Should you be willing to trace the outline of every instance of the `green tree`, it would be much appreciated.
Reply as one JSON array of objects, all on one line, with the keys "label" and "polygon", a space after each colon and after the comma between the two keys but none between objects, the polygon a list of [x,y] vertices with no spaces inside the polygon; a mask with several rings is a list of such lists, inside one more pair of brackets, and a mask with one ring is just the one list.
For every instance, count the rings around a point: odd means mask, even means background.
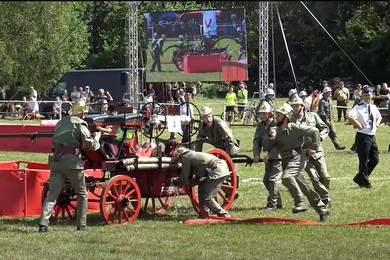
[{"label": "green tree", "polygon": [[87,45],[86,26],[84,21],[80,14],[84,7],[84,3],[68,2],[0,2],[0,9],[3,13],[0,17],[0,22],[2,26],[0,33],[0,64],[2,68],[2,72],[0,75],[0,81],[3,85],[8,86],[20,85],[24,87],[32,83],[40,93],[41,92],[52,86],[62,73],[83,62],[88,52]]}]

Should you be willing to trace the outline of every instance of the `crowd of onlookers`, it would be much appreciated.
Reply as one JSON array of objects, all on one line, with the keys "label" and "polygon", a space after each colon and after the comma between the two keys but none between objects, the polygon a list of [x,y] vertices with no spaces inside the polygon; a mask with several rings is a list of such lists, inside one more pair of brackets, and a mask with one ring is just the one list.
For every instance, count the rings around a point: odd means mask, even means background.
[{"label": "crowd of onlookers", "polygon": [[[72,92],[70,93],[65,89],[62,96],[57,96],[52,108],[51,119],[59,119],[61,114],[62,116],[69,115],[72,105],[73,101],[79,98],[85,98],[89,106],[96,104],[100,104],[106,101],[108,102],[113,101],[113,98],[109,92],[103,89],[99,89],[96,95],[92,91],[89,86],[81,87],[74,86]],[[23,97],[21,104],[16,106],[18,110],[18,114],[22,117],[29,113],[40,115],[38,99],[38,94],[34,87],[30,85],[30,90],[29,95]]]}]

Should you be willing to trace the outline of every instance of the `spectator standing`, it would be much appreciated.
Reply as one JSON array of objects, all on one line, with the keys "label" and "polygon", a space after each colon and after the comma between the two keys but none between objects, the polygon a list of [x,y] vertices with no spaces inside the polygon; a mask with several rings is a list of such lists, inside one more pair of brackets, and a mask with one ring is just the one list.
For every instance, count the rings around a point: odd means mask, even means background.
[{"label": "spectator standing", "polygon": [[33,101],[37,101],[38,95],[37,91],[36,91],[32,85],[30,87],[30,100]]},{"label": "spectator standing", "polygon": [[363,101],[351,109],[348,114],[348,119],[357,131],[355,137],[356,150],[359,160],[359,171],[352,180],[362,188],[371,188],[372,186],[369,180],[369,177],[379,162],[379,154],[375,136],[377,129],[381,122],[381,116],[377,107],[371,103],[374,94],[374,90],[370,88],[366,88],[363,90],[362,97]]},{"label": "spectator standing", "polygon": [[193,102],[196,102],[196,97],[198,92],[198,88],[202,87],[201,86],[201,82],[196,82],[198,83],[193,84],[192,89],[192,98]]},{"label": "spectator standing", "polygon": [[146,90],[146,95],[148,95],[148,93],[151,93],[153,100],[156,95],[156,92],[154,88],[152,83],[149,83]]},{"label": "spectator standing", "polygon": [[169,103],[174,103],[174,101],[172,93],[172,84],[170,83],[168,83],[166,87],[166,102]]},{"label": "spectator standing", "polygon": [[335,91],[333,97],[336,99],[337,103],[337,107],[338,123],[339,121],[340,123],[342,115],[344,117],[344,121],[348,120],[347,119],[346,116],[347,112],[349,99],[350,97],[350,93],[348,89],[344,86],[344,82],[342,81],[340,81],[338,87]]},{"label": "spectator standing", "polygon": [[239,88],[237,95],[238,111],[240,118],[240,120],[243,120],[243,116],[248,100],[248,92],[246,84],[244,82],[240,82],[238,86]]},{"label": "spectator standing", "polygon": [[377,105],[375,106],[380,107],[381,98],[380,97],[380,93],[381,85],[379,84],[375,87],[374,92],[374,96],[373,101],[374,105]]},{"label": "spectator standing", "polygon": [[0,98],[4,100],[6,99],[6,92],[3,86],[0,85]]},{"label": "spectator standing", "polygon": [[[85,91],[84,93],[83,87],[80,87],[78,88],[77,99],[82,98],[86,98],[85,95]],[[86,101],[88,101],[87,98]]]},{"label": "spectator standing", "polygon": [[179,102],[178,101],[178,94],[179,86],[178,82],[175,82],[172,87],[172,96],[175,103]]},{"label": "spectator standing", "polygon": [[185,89],[183,88],[179,88],[178,91],[178,98],[176,102],[179,104],[182,104],[180,103],[185,102]]},{"label": "spectator standing", "polygon": [[234,90],[233,86],[231,86],[228,88],[228,92],[225,96],[226,105],[225,109],[226,121],[230,124],[234,122],[234,110],[236,105],[237,97],[235,93],[234,94]]},{"label": "spectator standing", "polygon": [[34,114],[39,114],[39,105],[37,99],[38,98],[38,94],[37,92],[31,84],[30,89],[30,103],[31,101],[30,107],[31,112],[36,113]]},{"label": "spectator standing", "polygon": [[[190,121],[191,120],[193,119],[194,111],[192,104],[188,103],[191,102],[192,102],[191,93],[186,93],[184,99],[185,99],[180,105],[180,116],[184,116],[189,117]],[[186,122],[186,124],[182,124],[181,126],[183,134],[183,137],[181,143],[186,143],[190,141],[190,135],[191,131],[190,126],[191,125],[187,124],[191,122]]]},{"label": "spectator standing", "polygon": [[333,119],[333,109],[331,97],[332,91],[330,87],[324,87],[322,94],[323,95],[321,101],[320,99],[319,107],[317,113],[321,119],[329,128],[329,137],[331,140],[336,150],[344,150],[346,146],[341,146],[338,140],[338,139]]},{"label": "spectator standing", "polygon": [[63,95],[61,96],[61,100],[64,100],[64,98],[67,100],[71,99],[70,98],[67,90],[65,88]]},{"label": "spectator standing", "polygon": [[357,84],[357,88],[354,90],[353,97],[354,101],[353,108],[357,103],[358,105],[361,101],[362,95],[362,86],[361,84]]},{"label": "spectator standing", "polygon": [[93,92],[92,91],[89,86],[85,86],[85,90],[83,94],[84,97],[86,98],[87,102],[92,103],[96,102],[95,101],[95,96]]},{"label": "spectator standing", "polygon": [[78,88],[77,86],[73,86],[73,91],[71,93],[70,97],[70,101],[72,101],[72,102],[76,100],[77,100],[78,95],[79,93]]},{"label": "spectator standing", "polygon": [[108,91],[106,91],[102,88],[98,90],[98,93],[95,100],[95,103],[100,103],[102,99],[103,100],[106,100],[108,102],[113,101],[113,99],[111,95]]}]

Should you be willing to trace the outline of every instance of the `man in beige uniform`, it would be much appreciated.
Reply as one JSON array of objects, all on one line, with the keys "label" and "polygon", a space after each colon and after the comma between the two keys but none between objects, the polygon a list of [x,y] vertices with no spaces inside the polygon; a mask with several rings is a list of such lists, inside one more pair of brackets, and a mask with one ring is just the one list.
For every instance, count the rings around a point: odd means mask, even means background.
[{"label": "man in beige uniform", "polygon": [[[218,191],[221,187],[223,182],[230,176],[229,169],[225,161],[211,154],[193,151],[179,145],[175,150],[174,154],[182,164],[181,172],[178,179],[173,179],[172,182],[174,186],[182,187],[183,185],[188,184],[194,185],[198,183],[198,194],[200,207],[208,214],[213,213],[220,217],[230,217],[229,213],[218,204],[215,200]],[[196,176],[195,183],[192,177],[194,174]]]},{"label": "man in beige uniform", "polygon": [[[291,105],[293,109],[293,114],[291,118],[291,122],[301,125],[316,127],[319,131],[321,141],[318,148],[312,156],[307,156],[307,162],[305,170],[308,174],[315,190],[320,196],[325,205],[331,206],[331,201],[328,190],[329,189],[330,177],[327,170],[327,165],[325,159],[325,153],[322,145],[322,141],[328,136],[329,130],[327,126],[319,117],[316,113],[306,111],[303,100],[300,98],[296,98],[292,101]],[[303,148],[306,149],[305,145]]]},{"label": "man in beige uniform", "polygon": [[[239,144],[233,135],[232,131],[224,120],[213,115],[210,107],[202,106],[200,113],[202,122],[200,124],[199,130],[197,136],[198,141],[194,141],[194,151],[203,151],[203,142],[201,138],[205,138],[216,148],[220,149],[224,151],[230,156],[238,154],[239,150]],[[239,178],[238,171],[238,165],[236,162],[235,167],[237,174],[237,178]],[[235,199],[239,197],[239,193],[235,193]],[[226,191],[228,197],[229,191]]]},{"label": "man in beige uniform", "polygon": [[338,140],[336,130],[333,119],[333,110],[332,101],[330,97],[332,93],[332,91],[330,87],[324,87],[323,91],[322,92],[322,98],[319,102],[317,113],[322,120],[329,128],[329,133],[328,135],[332,142],[336,150],[344,150],[346,146],[341,146]]},{"label": "man in beige uniform", "polygon": [[[309,186],[303,175],[303,170],[306,165],[306,155],[312,156],[320,144],[319,132],[317,128],[295,124],[290,122],[292,114],[292,107],[285,102],[282,107],[276,110],[277,127],[271,129],[268,136],[264,141],[264,147],[268,149],[275,147],[279,150],[282,158],[282,168],[283,166],[282,182],[288,189],[294,201],[295,206],[292,210],[293,213],[305,212],[308,208],[304,202],[302,193],[307,197],[311,205],[319,215],[321,223],[326,220],[330,213],[329,209],[325,205],[316,191]],[[304,144],[308,149],[301,148]]]},{"label": "man in beige uniform", "polygon": [[271,210],[276,210],[282,208],[282,200],[279,191],[278,187],[281,182],[281,177],[283,172],[282,168],[281,157],[279,152],[275,147],[266,153],[268,154],[263,158],[260,157],[263,147],[263,141],[268,135],[271,128],[272,127],[276,126],[276,122],[273,116],[272,109],[270,105],[265,101],[261,107],[260,106],[259,113],[260,121],[257,125],[253,140],[253,159],[254,163],[258,163],[260,161],[264,161],[265,165],[265,170],[263,179],[263,183],[267,190],[268,190],[267,205],[262,209],[270,211]]},{"label": "man in beige uniform", "polygon": [[86,229],[87,219],[88,192],[86,188],[85,177],[83,171],[83,162],[80,157],[80,152],[83,147],[92,150],[97,150],[100,146],[99,144],[100,132],[96,132],[94,137],[92,137],[87,124],[83,119],[86,112],[86,102],[84,97],[75,101],[72,108],[72,112],[71,116],[63,117],[56,125],[54,132],[53,141],[54,151],[53,155],[49,157],[50,167],[50,176],[49,193],[44,202],[42,212],[39,223],[39,232],[48,232],[49,219],[51,216],[58,197],[62,190],[63,185],[66,179],[69,180],[77,196],[77,230],[83,231]]},{"label": "man in beige uniform", "polygon": [[[212,111],[209,107],[202,107],[200,112],[202,120],[197,137],[197,139],[202,138],[207,138],[215,147],[223,150],[231,156],[237,154],[239,151],[239,145],[237,141],[234,137],[232,131],[229,127],[225,121],[220,118],[213,116]],[[202,151],[203,142],[196,142],[194,151]]]}]

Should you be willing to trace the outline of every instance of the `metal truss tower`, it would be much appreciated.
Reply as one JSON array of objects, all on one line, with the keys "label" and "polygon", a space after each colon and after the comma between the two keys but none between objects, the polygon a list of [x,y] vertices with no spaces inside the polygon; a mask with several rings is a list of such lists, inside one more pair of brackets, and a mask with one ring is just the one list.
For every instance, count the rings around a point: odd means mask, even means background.
[{"label": "metal truss tower", "polygon": [[259,4],[259,88],[260,98],[262,98],[268,86],[269,78],[268,80],[269,75],[268,64],[269,60],[268,41],[268,20],[269,6],[269,2],[264,1],[260,1]]},{"label": "metal truss tower", "polygon": [[127,88],[127,92],[129,96],[130,103],[139,103],[138,96],[138,88],[139,84],[138,71],[138,25],[137,14],[138,6],[141,1],[128,1],[129,8],[128,21],[128,58],[130,74],[129,75],[129,80]]}]

